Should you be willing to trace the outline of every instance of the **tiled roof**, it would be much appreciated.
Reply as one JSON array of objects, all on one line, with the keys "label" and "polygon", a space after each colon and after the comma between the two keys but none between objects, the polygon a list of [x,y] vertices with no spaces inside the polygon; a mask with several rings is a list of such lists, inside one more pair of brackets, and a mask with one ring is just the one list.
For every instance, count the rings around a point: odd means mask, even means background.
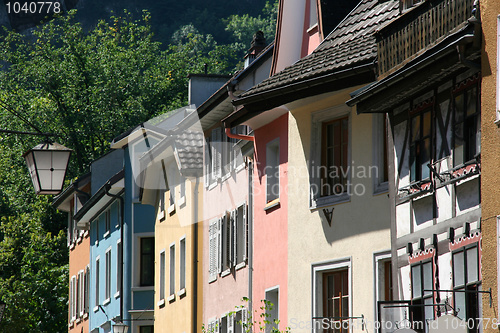
[{"label": "tiled roof", "polygon": [[203,132],[199,131],[183,131],[182,133],[178,134],[175,140],[176,149],[178,154],[179,161],[182,169],[201,170],[203,165],[203,141],[204,139]]},{"label": "tiled roof", "polygon": [[377,51],[374,33],[381,26],[398,15],[399,11],[399,1],[362,0],[357,6],[332,32],[311,54],[299,60],[294,64],[286,68],[240,95],[241,99],[270,89],[275,89],[305,80],[310,79],[358,65],[373,62],[376,58]]}]

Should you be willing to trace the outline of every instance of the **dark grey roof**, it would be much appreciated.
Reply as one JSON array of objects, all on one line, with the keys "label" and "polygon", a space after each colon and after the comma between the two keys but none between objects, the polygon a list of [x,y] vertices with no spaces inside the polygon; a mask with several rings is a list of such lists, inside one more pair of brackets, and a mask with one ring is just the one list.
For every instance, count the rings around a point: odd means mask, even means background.
[{"label": "dark grey roof", "polygon": [[377,53],[376,42],[374,34],[378,28],[399,14],[399,1],[362,0],[353,10],[312,53],[286,68],[240,95],[243,98],[271,89],[277,89],[291,84],[321,76],[347,68],[375,61]]},{"label": "dark grey roof", "polygon": [[179,134],[178,134],[174,142],[177,152],[179,160],[181,173],[186,173],[182,171],[193,170],[197,170],[201,171],[203,166],[203,143],[204,137],[203,132],[199,131],[183,131]]}]

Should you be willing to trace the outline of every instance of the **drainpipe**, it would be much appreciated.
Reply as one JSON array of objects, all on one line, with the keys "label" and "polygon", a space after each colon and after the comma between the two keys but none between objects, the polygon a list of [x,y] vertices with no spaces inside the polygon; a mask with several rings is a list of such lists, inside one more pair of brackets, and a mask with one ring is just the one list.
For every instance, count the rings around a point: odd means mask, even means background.
[{"label": "drainpipe", "polygon": [[248,255],[249,283],[249,292],[248,315],[253,314],[252,306],[253,290],[253,162],[249,161],[249,176],[248,195],[249,197],[247,217],[248,239],[248,250],[247,257]]},{"label": "drainpipe", "polygon": [[194,233],[193,237],[194,239],[193,250],[194,254],[193,259],[193,321],[192,319],[193,327],[192,332],[195,333],[197,332],[197,324],[198,326],[197,317],[197,308],[198,304],[197,300],[198,296],[197,283],[198,285],[198,206],[199,202],[198,197],[199,189],[198,191],[199,181],[199,177],[196,177],[196,180],[194,192],[193,222]]},{"label": "drainpipe", "polygon": [[123,287],[124,265],[124,261],[123,256],[125,244],[124,237],[124,200],[122,196],[109,193],[110,188],[111,190],[111,186],[108,182],[105,187],[105,194],[113,198],[120,200],[120,237],[122,249],[119,260],[121,266],[120,287],[120,318],[122,322],[124,321],[123,310],[123,300],[124,296]]},{"label": "drainpipe", "polygon": [[225,128],[225,134],[230,138],[241,140],[252,141],[254,141],[254,137],[252,136],[246,135],[242,135],[231,133],[231,128]]}]

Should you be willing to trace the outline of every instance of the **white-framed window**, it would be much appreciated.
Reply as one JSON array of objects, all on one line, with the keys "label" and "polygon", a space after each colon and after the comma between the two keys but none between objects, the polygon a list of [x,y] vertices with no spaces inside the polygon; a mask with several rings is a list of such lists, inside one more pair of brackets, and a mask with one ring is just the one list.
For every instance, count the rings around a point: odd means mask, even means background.
[{"label": "white-framed window", "polygon": [[160,265],[159,270],[160,268],[159,283],[159,297],[160,303],[164,304],[165,294],[165,275],[166,269],[165,264],[166,266],[165,250],[160,251]]},{"label": "white-framed window", "polygon": [[140,261],[139,282],[140,286],[154,286],[154,261],[155,237],[140,237],[139,240],[140,246],[139,250],[140,256]]},{"label": "white-framed window", "polygon": [[175,243],[172,243],[169,248],[169,296],[169,300],[173,300],[175,297]]},{"label": "white-framed window", "polygon": [[112,275],[111,270],[112,265],[111,258],[111,247],[106,250],[105,255],[105,299],[104,303],[109,303],[111,298],[111,279]]},{"label": "white-framed window", "polygon": [[369,174],[373,179],[373,193],[376,194],[382,193],[388,191],[388,158],[387,135],[386,118],[385,114],[373,114],[373,133],[372,137],[373,143],[373,165],[369,169]]},{"label": "white-framed window", "polygon": [[[323,323],[327,322],[332,328],[341,326],[346,327],[350,325],[339,325],[340,323],[349,322],[350,318],[352,303],[352,287],[351,258],[346,258],[337,261],[325,263],[312,264],[313,276],[313,317],[317,317]],[[342,328],[336,332],[344,333],[349,331]],[[318,323],[313,323],[313,327],[317,327]],[[329,319],[329,317],[337,317],[334,319]]]},{"label": "white-framed window", "polygon": [[266,319],[270,322],[265,327],[266,333],[272,333],[274,328],[276,331],[280,326],[276,323],[279,319],[279,288],[277,285],[276,287],[270,288],[265,291],[265,299],[266,303],[265,307],[266,315]]},{"label": "white-framed window", "polygon": [[105,224],[105,237],[110,234],[111,230],[111,209],[107,209],[104,214]]},{"label": "white-framed window", "polygon": [[186,178],[181,175],[180,174],[179,180],[180,178],[179,189],[179,199],[178,206],[180,207],[184,205],[186,201]]},{"label": "white-framed window", "polygon": [[179,269],[180,281],[180,285],[179,287],[180,291],[185,290],[186,286],[186,240],[185,236],[180,239],[179,247],[180,247],[179,253],[180,251],[180,265]]},{"label": "white-framed window", "polygon": [[70,318],[70,322],[72,322],[77,319],[76,318],[76,314],[77,292],[76,294],[77,286],[76,277],[75,275],[71,277],[70,282],[70,298],[69,296],[70,301],[69,304],[70,304],[69,308]]},{"label": "white-framed window", "polygon": [[248,309],[246,308],[240,308],[235,311],[234,316],[234,333],[246,333],[248,330]]},{"label": "white-framed window", "polygon": [[312,130],[310,170],[310,208],[315,209],[347,201],[350,199],[351,173],[349,172],[351,163],[350,143],[351,135],[351,127],[350,108],[343,105],[319,111],[312,114]]},{"label": "white-framed window", "polygon": [[89,313],[89,308],[90,288],[90,265],[87,265],[86,269],[85,270],[85,281],[84,300],[84,315],[88,315]]},{"label": "white-framed window", "polygon": [[280,189],[279,173],[280,157],[280,144],[279,137],[266,145],[266,197],[266,203],[269,204],[275,200],[279,199]]},{"label": "white-framed window", "polygon": [[210,319],[209,319],[207,327],[207,333],[219,333],[220,329],[220,324],[218,319],[216,318],[212,318]]},{"label": "white-framed window", "polygon": [[98,307],[100,303],[100,257],[98,256],[95,261],[95,302],[94,307]]},{"label": "white-framed window", "polygon": [[234,255],[236,270],[240,266],[244,266],[246,262],[248,255],[248,234],[247,207],[246,202],[237,208],[233,213],[234,219],[234,239],[237,241],[234,245]]},{"label": "white-framed window", "polygon": [[[243,169],[244,165],[244,159],[240,149],[237,146],[238,139],[229,138],[225,133],[225,129],[221,127],[218,127],[213,129],[206,138],[205,143],[205,187],[213,187],[216,183],[221,182],[228,178],[231,172],[237,172]],[[249,131],[248,127],[244,125],[240,125],[230,129],[232,134],[247,135]]]},{"label": "white-framed window", "polygon": [[318,16],[317,1],[315,0],[309,0],[309,29],[313,28],[314,26],[318,24]]},{"label": "white-framed window", "polygon": [[85,298],[86,292],[85,294],[86,285],[86,281],[85,276],[86,278],[85,270],[80,270],[78,274],[78,287],[79,291],[78,293],[79,297],[78,302],[78,313],[79,317],[83,317],[86,312],[85,311]]},{"label": "white-framed window", "polygon": [[234,236],[233,229],[233,215],[229,216],[227,213],[222,216],[221,224],[222,228],[222,245],[220,251],[222,265],[221,269],[224,274],[228,273],[232,266],[233,262],[232,263],[233,257],[233,248],[232,244],[234,243],[233,236]]},{"label": "white-framed window", "polygon": [[115,298],[119,297],[121,293],[121,280],[123,261],[123,252],[121,239],[120,238],[117,242],[116,261],[117,265],[116,286]]}]

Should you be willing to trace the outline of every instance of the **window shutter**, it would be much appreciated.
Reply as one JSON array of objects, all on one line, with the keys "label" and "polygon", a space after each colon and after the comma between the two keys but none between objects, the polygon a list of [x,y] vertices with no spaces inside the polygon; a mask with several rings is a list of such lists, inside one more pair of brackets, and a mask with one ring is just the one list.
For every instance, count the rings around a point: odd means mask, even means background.
[{"label": "window shutter", "polygon": [[205,155],[204,168],[205,166],[204,174],[204,178],[205,186],[208,187],[210,183],[211,160],[210,155],[210,139],[207,137],[205,141],[205,145],[204,150]]},{"label": "window shutter", "polygon": [[248,324],[248,312],[247,308],[242,308],[242,317],[241,315],[242,321],[242,332],[247,332]]},{"label": "window shutter", "polygon": [[70,279],[69,294],[69,321],[71,322],[73,319],[72,311],[73,299],[74,298],[73,293],[73,278]]},{"label": "window shutter", "polygon": [[209,273],[210,279],[214,278],[216,276],[217,272],[217,221],[212,221],[209,225]]},{"label": "window shutter", "polygon": [[85,289],[85,275],[83,270],[82,269],[79,273],[79,290],[80,288],[79,297],[79,316],[82,317],[83,317],[84,313],[84,309]]},{"label": "window shutter", "polygon": [[84,310],[87,315],[89,312],[89,296],[90,278],[90,270],[89,266],[87,266],[85,274],[85,285]]},{"label": "window shutter", "polygon": [[234,333],[234,314],[229,314],[227,317],[227,333]]},{"label": "window shutter", "polygon": [[238,240],[237,221],[237,217],[238,215],[237,210],[235,210],[231,212],[231,222],[233,230],[232,248],[233,250],[232,256],[232,260],[233,266],[237,266],[237,250]]},{"label": "window shutter", "polygon": [[225,254],[225,259],[223,263],[224,268],[230,268],[232,263],[232,243],[231,236],[232,238],[231,222],[230,215],[229,217],[227,212],[226,212],[223,217],[224,235],[225,236],[223,250],[224,248]]},{"label": "window shutter", "polygon": [[222,264],[221,260],[222,254],[222,228],[221,223],[222,225],[222,219],[219,218],[217,221],[217,230],[216,234],[217,240],[216,257],[217,263],[217,272],[221,274],[221,268]]},{"label": "window shutter", "polygon": [[243,209],[243,232],[242,230],[243,235],[242,240],[243,238],[243,261],[246,261],[248,257],[248,232],[249,234],[248,225],[248,207],[245,202]]},{"label": "window shutter", "polygon": [[219,179],[222,177],[222,152],[223,154],[222,131],[220,127],[213,130],[215,131],[216,151],[216,155],[215,160],[216,158],[215,166],[216,170],[215,171],[216,178]]}]

